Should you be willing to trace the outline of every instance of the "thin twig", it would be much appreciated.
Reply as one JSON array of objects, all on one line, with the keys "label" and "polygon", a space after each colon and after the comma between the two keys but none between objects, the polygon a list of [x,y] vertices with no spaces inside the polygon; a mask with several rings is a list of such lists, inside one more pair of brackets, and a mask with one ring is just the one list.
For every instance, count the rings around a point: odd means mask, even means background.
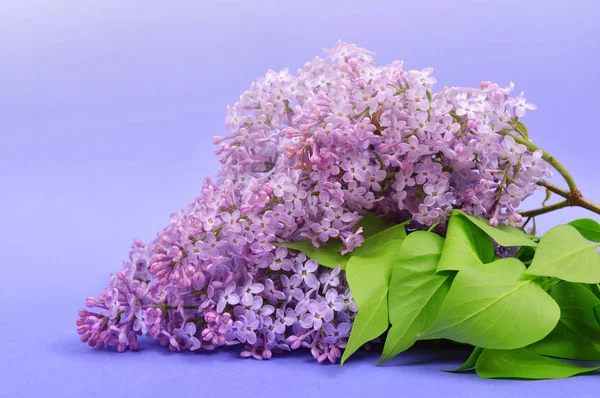
[{"label": "thin twig", "polygon": [[566,207],[572,206],[576,206],[584,208],[600,215],[600,204],[595,203],[582,195],[580,191],[570,192],[547,181],[541,180],[536,183],[537,184],[558,195],[566,199],[553,205],[552,205],[533,210],[521,212],[519,213],[524,217],[529,217],[543,214]]},{"label": "thin twig", "polygon": [[555,204],[529,211],[520,212],[521,216],[526,217],[533,217],[547,213],[566,207],[570,206],[569,201],[565,200]]}]

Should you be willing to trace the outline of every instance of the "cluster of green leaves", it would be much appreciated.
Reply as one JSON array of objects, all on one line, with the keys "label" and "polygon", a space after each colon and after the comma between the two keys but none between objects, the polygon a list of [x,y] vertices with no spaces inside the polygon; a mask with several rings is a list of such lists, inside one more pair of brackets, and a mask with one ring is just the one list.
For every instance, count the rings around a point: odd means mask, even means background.
[{"label": "cluster of green leaves", "polygon": [[[416,231],[406,234],[405,224],[394,225],[371,214],[361,221],[365,237],[365,243],[346,256],[339,255],[340,245],[333,243],[317,249],[308,240],[284,244],[289,248],[302,251],[309,257],[328,267],[341,266],[345,271],[350,288],[359,309],[342,360],[342,364],[361,346],[387,332],[380,364],[410,348],[418,340],[445,339],[474,346],[473,352],[466,363],[455,371],[474,369],[481,377],[539,379],[567,377],[596,370],[599,366],[581,367],[559,359],[600,361],[600,254],[597,249],[600,244],[600,224],[590,219],[582,219],[552,228],[541,238],[529,236],[521,229],[504,225],[492,228],[485,218],[471,216],[457,210],[451,215],[445,238],[431,231]],[[498,258],[494,256],[494,242],[503,247],[520,247],[515,258]]]}]

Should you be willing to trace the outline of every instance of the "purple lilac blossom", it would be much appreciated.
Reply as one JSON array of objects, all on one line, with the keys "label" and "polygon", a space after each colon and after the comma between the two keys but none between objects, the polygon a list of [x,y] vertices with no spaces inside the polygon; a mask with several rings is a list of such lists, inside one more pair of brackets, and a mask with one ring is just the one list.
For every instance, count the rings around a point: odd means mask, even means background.
[{"label": "purple lilac blossom", "polygon": [[207,178],[199,196],[186,207],[171,216],[170,225],[159,232],[155,241],[145,244],[136,240],[124,268],[110,278],[109,286],[96,298],[88,297],[86,306],[97,310],[80,310],[77,325],[81,340],[96,348],[115,347],[119,352],[138,349],[138,336],[145,335],[174,350],[212,350],[220,346],[243,344],[241,356],[267,360],[275,353],[306,347],[318,361],[337,362],[347,341],[357,309],[342,270],[327,268],[299,253],[272,244],[309,238],[317,247],[335,239],[342,244],[342,255],[361,245],[364,238],[357,224],[367,212],[375,212],[395,222],[410,220],[420,229],[446,220],[453,208],[488,218],[491,224],[522,222],[516,206],[535,191],[538,180],[551,174],[539,151],[532,153],[504,132],[517,135],[516,121],[535,107],[522,96],[512,97],[513,83],[504,88],[486,81],[478,88],[445,87],[435,94],[430,87],[435,83],[431,68],[405,71],[401,61],[376,66],[372,52],[339,41],[325,58],[316,57],[295,73],[270,71],[254,83],[227,112],[225,126],[231,133],[214,139],[222,166],[215,180]]}]

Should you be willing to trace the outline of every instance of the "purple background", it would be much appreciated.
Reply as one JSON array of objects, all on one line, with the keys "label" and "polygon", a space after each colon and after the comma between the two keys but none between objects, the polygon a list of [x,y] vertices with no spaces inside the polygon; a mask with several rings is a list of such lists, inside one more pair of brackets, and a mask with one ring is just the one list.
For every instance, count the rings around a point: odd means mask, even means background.
[{"label": "purple background", "polygon": [[[600,190],[594,170],[598,156],[598,115],[599,8],[597,1],[384,1],[112,1],[56,0],[52,1],[6,0],[0,3],[0,284],[0,397],[152,396],[169,393],[176,397],[241,395],[306,396],[321,394],[351,396],[475,396],[575,395],[597,391],[598,377],[581,377],[558,381],[527,382],[481,380],[475,375],[454,375],[438,371],[460,364],[461,355],[446,358],[427,350],[415,350],[377,369],[374,355],[364,355],[342,367],[317,365],[308,354],[290,355],[265,362],[238,359],[234,351],[205,355],[173,354],[146,341],[138,354],[95,351],[77,341],[75,318],[87,295],[95,294],[106,284],[110,273],[119,269],[135,236],[149,241],[168,220],[168,215],[197,196],[204,176],[214,173],[218,165],[211,141],[212,135],[224,133],[225,105],[233,103],[257,76],[289,66],[293,71],[341,38],[377,52],[380,64],[404,58],[407,68],[436,67],[437,89],[447,85],[477,86],[481,79],[507,84],[511,79],[539,109],[524,118],[535,141],[565,163],[585,194],[600,201]],[[539,219],[541,229],[585,215],[584,211],[569,209]],[[524,207],[538,207],[539,197],[528,201]]]}]

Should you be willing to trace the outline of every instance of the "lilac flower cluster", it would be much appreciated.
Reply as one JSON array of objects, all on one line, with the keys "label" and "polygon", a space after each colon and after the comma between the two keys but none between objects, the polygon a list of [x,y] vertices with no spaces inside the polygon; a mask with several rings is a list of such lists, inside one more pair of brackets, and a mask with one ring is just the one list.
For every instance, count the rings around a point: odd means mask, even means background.
[{"label": "lilac flower cluster", "polygon": [[376,66],[371,52],[339,41],[325,59],[316,57],[294,76],[287,69],[258,79],[227,112],[228,136],[214,138],[223,165],[215,181],[207,179],[201,194],[188,206],[172,216],[170,225],[161,231],[155,241],[147,245],[136,240],[123,270],[112,276],[108,287],[97,298],[89,297],[85,305],[98,311],[81,310],[77,325],[82,341],[98,348],[109,345],[121,351],[138,349],[138,337],[145,334],[173,350],[211,350],[224,345],[244,344],[242,355],[266,360],[275,352],[307,347],[318,361],[337,362],[346,343],[357,308],[342,271],[323,267],[305,256],[273,243],[309,238],[316,247],[332,240],[342,242],[342,253],[350,252],[363,242],[362,230],[356,226],[364,214],[371,211],[398,222],[411,219],[419,228],[444,221],[455,207],[488,218],[491,224],[522,222],[516,207],[536,189],[536,181],[551,174],[539,151],[532,153],[510,136],[523,134],[518,119],[534,107],[521,95],[511,98],[512,84],[505,88],[485,81],[480,88],[445,88],[433,94],[431,69],[404,71],[400,60],[385,66]]}]

